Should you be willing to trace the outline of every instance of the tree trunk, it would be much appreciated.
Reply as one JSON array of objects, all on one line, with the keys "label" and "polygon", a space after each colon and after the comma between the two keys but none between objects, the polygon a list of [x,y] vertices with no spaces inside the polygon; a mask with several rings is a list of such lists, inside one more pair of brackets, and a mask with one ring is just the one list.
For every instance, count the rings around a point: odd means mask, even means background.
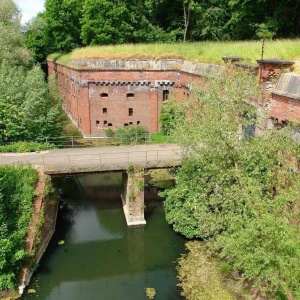
[{"label": "tree trunk", "polygon": [[188,28],[190,16],[190,13],[189,4],[184,1],[183,4],[184,20],[184,35],[183,40],[185,43],[186,39]]}]

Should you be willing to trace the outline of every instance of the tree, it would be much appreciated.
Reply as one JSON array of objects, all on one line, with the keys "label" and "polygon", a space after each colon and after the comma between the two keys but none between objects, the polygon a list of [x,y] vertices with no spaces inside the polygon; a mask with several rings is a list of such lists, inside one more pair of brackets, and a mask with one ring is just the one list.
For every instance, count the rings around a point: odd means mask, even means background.
[{"label": "tree", "polygon": [[0,3],[0,60],[0,64],[5,60],[13,64],[24,65],[28,65],[31,59],[29,50],[25,48],[23,35],[21,32],[20,17],[20,13],[15,3],[11,0],[2,0]]},{"label": "tree", "polygon": [[0,70],[0,142],[24,140],[34,140],[39,138],[59,135],[62,129],[62,115],[59,103],[53,103],[50,97],[48,86],[45,82],[43,73],[39,67],[35,67],[31,70],[27,71],[20,67],[15,66],[11,66],[7,63],[2,63]]},{"label": "tree", "polygon": [[39,13],[36,17],[30,20],[25,26],[25,43],[28,49],[32,51],[34,61],[38,63],[45,63],[47,55],[50,54],[45,34],[45,29],[47,24],[44,15],[46,14],[42,13]]},{"label": "tree", "polygon": [[231,9],[231,16],[227,26],[232,32],[232,37],[235,39],[249,39],[257,37],[256,33],[258,26],[265,26],[270,32],[274,32],[279,37],[294,37],[299,35],[300,29],[300,2],[297,0],[289,0],[285,1],[281,0],[257,0],[253,1],[239,0],[233,0],[228,2]]},{"label": "tree", "polygon": [[46,26],[44,30],[45,40],[47,46],[48,52],[46,53],[61,52],[68,52],[82,45],[81,39],[80,37],[81,27],[80,23],[83,1],[79,0],[46,0],[45,5],[46,10],[43,16],[46,22]]},{"label": "tree", "polygon": [[[250,138],[245,135],[247,127],[256,122],[256,102],[259,97],[259,91],[255,77],[236,70],[234,75],[224,74],[218,78],[209,80],[200,90],[195,89],[189,104],[189,112],[184,121],[176,125],[176,137],[185,149],[182,168],[176,174],[176,187],[165,192],[166,199],[165,203],[166,217],[175,230],[190,238],[196,237],[210,241],[211,247],[237,271],[245,280],[249,280],[258,293],[267,298],[274,297],[276,293],[281,292],[286,295],[297,290],[300,284],[297,266],[300,261],[299,242],[299,233],[293,224],[300,222],[296,207],[300,197],[298,165],[300,146],[294,142],[287,131],[270,131],[259,137]],[[284,236],[288,237],[287,241],[278,242]],[[289,223],[292,218],[295,223]]]},{"label": "tree", "polygon": [[83,7],[82,30],[81,35],[84,45],[111,44],[121,44],[126,42],[130,42],[130,37],[132,37],[133,29],[132,23],[130,21],[130,16],[129,9],[123,1],[91,0],[86,0]]}]

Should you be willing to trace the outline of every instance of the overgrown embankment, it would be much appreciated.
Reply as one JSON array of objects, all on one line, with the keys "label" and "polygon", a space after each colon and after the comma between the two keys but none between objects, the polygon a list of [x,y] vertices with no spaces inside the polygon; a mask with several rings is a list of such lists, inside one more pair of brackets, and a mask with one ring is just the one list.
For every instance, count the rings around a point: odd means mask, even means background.
[{"label": "overgrown embankment", "polygon": [[25,247],[25,237],[27,233],[33,207],[33,200],[35,196],[35,187],[38,181],[38,176],[37,171],[30,167],[18,167],[6,166],[0,168],[0,251],[0,290],[15,289],[18,283],[19,278],[18,277],[23,266],[29,257],[29,253],[26,252]]},{"label": "overgrown embankment", "polygon": [[[167,43],[145,44],[130,44],[103,46],[93,46],[77,49],[68,54],[55,53],[48,56],[48,59],[56,61],[63,64],[70,65],[72,59],[149,59],[182,59],[197,62],[222,64],[222,56],[240,56],[248,63],[255,63],[257,59],[261,59],[261,49],[262,45],[260,41],[242,41],[214,42],[204,41],[206,42],[188,43]],[[292,40],[279,40],[269,41],[265,42],[264,55],[267,58],[277,58],[287,60],[300,60],[300,55],[299,38]]]},{"label": "overgrown embankment", "polygon": [[[38,263],[50,240],[54,231],[57,211],[57,199],[55,198],[49,177],[45,176],[42,171],[29,166],[23,167],[6,166],[0,168],[0,275],[0,298],[13,297],[19,297],[18,293],[23,291],[24,287],[29,281],[34,270],[34,266]],[[19,291],[16,290],[19,285]]]}]

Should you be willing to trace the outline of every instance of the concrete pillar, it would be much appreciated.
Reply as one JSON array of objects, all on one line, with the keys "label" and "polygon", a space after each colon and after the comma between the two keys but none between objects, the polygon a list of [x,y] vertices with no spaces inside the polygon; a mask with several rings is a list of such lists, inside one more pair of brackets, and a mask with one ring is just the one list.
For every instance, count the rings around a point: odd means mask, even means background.
[{"label": "concrete pillar", "polygon": [[134,226],[145,225],[146,223],[144,216],[144,172],[143,168],[130,167],[127,171],[123,173],[123,192],[121,196],[123,204],[123,208],[126,220],[128,226]]}]

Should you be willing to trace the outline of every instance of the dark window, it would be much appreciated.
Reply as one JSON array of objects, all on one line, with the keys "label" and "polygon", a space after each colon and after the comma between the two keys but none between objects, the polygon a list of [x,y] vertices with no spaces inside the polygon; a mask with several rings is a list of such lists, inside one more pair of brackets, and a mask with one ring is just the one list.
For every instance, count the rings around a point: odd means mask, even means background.
[{"label": "dark window", "polygon": [[128,123],[126,123],[125,122],[124,127],[127,127],[128,125]]},{"label": "dark window", "polygon": [[108,123],[108,126],[111,127],[112,125],[112,123]]},{"label": "dark window", "polygon": [[98,119],[96,122],[96,125],[100,125],[98,124],[100,123]]},{"label": "dark window", "polygon": [[137,121],[137,125],[141,124],[140,123],[140,121]]},{"label": "dark window", "polygon": [[134,93],[127,93],[127,99],[130,100],[134,99]]},{"label": "dark window", "polygon": [[129,108],[128,111],[129,116],[133,116],[133,108]]},{"label": "dark window", "polygon": [[168,100],[169,94],[169,90],[163,90],[163,101],[164,101]]},{"label": "dark window", "polygon": [[107,125],[107,121],[106,120],[102,122],[104,123],[102,124]]},{"label": "dark window", "polygon": [[129,125],[133,125],[133,122],[129,122]]},{"label": "dark window", "polygon": [[108,94],[106,93],[102,93],[100,94],[101,98],[108,98]]},{"label": "dark window", "polygon": [[107,113],[107,108],[103,108],[103,113]]}]

